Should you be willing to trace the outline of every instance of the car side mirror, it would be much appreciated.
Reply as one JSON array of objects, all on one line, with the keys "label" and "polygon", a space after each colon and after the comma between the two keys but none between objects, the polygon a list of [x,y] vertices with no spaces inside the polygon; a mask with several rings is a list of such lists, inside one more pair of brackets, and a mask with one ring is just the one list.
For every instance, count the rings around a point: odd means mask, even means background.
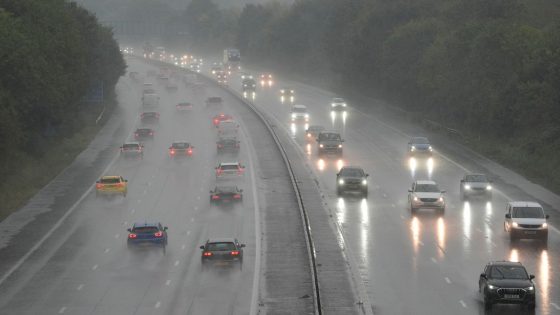
[{"label": "car side mirror", "polygon": [[408,189],[408,192],[413,192],[412,189]]},{"label": "car side mirror", "polygon": [[239,192],[243,192],[243,189],[240,189]]},{"label": "car side mirror", "polygon": [[446,193],[446,190],[442,190],[441,193]]},{"label": "car side mirror", "polygon": [[128,232],[132,232],[131,228],[128,228],[127,230]]},{"label": "car side mirror", "polygon": [[531,280],[535,279],[535,276],[531,274],[530,276],[529,274],[529,279]]},{"label": "car side mirror", "polygon": [[244,244],[240,244],[240,248],[243,248],[247,246]]},{"label": "car side mirror", "polygon": [[550,216],[547,214],[545,216],[546,219],[549,219]]},{"label": "car side mirror", "polygon": [[203,245],[202,245],[198,248],[203,249],[206,247]]},{"label": "car side mirror", "polygon": [[506,215],[505,213],[505,218],[507,219],[511,219],[511,214],[507,213]]},{"label": "car side mirror", "polygon": [[366,173],[365,176],[368,177],[369,177],[369,174]]},{"label": "car side mirror", "polygon": [[485,273],[481,273],[480,276],[480,278],[487,279],[487,277]]}]

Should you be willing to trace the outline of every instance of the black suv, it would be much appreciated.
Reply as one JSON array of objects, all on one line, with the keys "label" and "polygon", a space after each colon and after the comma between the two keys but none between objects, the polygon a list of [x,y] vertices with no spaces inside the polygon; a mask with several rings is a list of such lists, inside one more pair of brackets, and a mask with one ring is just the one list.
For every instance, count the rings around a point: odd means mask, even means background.
[{"label": "black suv", "polygon": [[484,272],[480,275],[479,282],[479,291],[483,300],[486,309],[491,309],[493,304],[524,304],[530,309],[534,309],[536,300],[535,295],[534,275],[529,275],[523,265],[519,262],[499,261],[488,263],[485,267]]},{"label": "black suv", "polygon": [[318,144],[318,154],[321,155],[326,153],[329,154],[335,154],[342,155],[343,149],[342,142],[344,142],[339,133],[334,131],[323,131],[319,133],[319,134],[316,140]]},{"label": "black suv", "polygon": [[240,147],[240,141],[235,137],[220,137],[218,141],[216,142],[217,148],[217,153],[219,154],[229,152],[233,153],[237,153],[239,151]]},{"label": "black suv", "polygon": [[341,168],[336,178],[337,195],[340,195],[348,191],[356,191],[360,193],[367,198],[368,192],[368,186],[367,177],[369,176],[361,167],[353,166],[346,166]]},{"label": "black suv", "polygon": [[210,239],[206,241],[205,245],[199,246],[202,250],[201,261],[203,270],[207,268],[209,265],[216,266],[228,266],[238,264],[240,270],[242,269],[243,253],[244,244],[240,244],[237,239],[229,238],[224,238],[220,239]]}]

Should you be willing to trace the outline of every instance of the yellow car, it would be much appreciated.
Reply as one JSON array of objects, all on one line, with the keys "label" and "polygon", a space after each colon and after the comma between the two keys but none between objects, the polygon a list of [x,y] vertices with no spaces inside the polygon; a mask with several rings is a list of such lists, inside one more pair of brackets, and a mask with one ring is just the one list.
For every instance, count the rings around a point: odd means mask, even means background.
[{"label": "yellow car", "polygon": [[118,194],[122,194],[126,198],[127,190],[127,181],[121,176],[104,176],[96,182],[96,197],[107,194],[107,195]]}]

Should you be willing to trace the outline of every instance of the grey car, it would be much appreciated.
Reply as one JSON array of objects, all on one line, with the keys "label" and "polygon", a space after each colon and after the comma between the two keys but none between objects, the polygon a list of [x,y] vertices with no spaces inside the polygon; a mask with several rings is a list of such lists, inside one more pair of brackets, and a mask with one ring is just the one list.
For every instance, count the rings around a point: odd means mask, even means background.
[{"label": "grey car", "polygon": [[411,156],[422,155],[427,155],[431,156],[433,151],[433,149],[429,141],[426,137],[413,137],[408,143],[408,151]]},{"label": "grey car", "polygon": [[487,198],[492,198],[492,187],[491,182],[486,175],[482,174],[467,174],[461,179],[460,186],[460,194],[462,199],[465,200],[475,196],[481,196]]},{"label": "grey car", "polygon": [[368,181],[367,179],[369,175],[360,167],[356,166],[345,166],[340,169],[339,173],[337,173],[336,178],[337,195],[341,195],[347,192],[356,192],[360,193],[363,197],[367,198],[368,194]]}]

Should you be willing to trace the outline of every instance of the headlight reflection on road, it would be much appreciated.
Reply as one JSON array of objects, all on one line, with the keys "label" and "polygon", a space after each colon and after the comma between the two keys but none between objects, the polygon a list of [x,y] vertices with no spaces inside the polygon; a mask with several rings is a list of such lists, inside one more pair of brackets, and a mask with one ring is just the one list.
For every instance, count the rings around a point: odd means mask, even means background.
[{"label": "headlight reflection on road", "polygon": [[510,255],[508,260],[514,262],[519,262],[519,257],[518,250],[516,249],[511,249]]},{"label": "headlight reflection on road", "polygon": [[333,111],[332,110],[330,114],[331,118],[331,122],[333,126],[334,126],[336,119],[336,113]]},{"label": "headlight reflection on road", "polygon": [[369,224],[369,210],[368,206],[367,199],[363,198],[361,201],[360,205],[361,219],[361,223],[366,225]]},{"label": "headlight reflection on road", "polygon": [[547,250],[543,250],[540,259],[541,259],[539,267],[539,274],[538,279],[540,296],[542,297],[542,305],[549,305],[550,301],[549,300],[549,287],[550,275],[549,273],[550,269],[550,265],[549,258]]},{"label": "headlight reflection on road", "polygon": [[323,159],[319,159],[317,162],[317,164],[319,171],[324,171],[325,167],[325,161]]},{"label": "headlight reflection on road", "polygon": [[417,162],[415,158],[413,157],[411,157],[408,162],[411,173],[412,179],[413,177],[414,179],[417,166]]},{"label": "headlight reflection on road", "polygon": [[462,214],[463,220],[463,232],[465,236],[465,238],[463,238],[465,243],[465,247],[468,247],[471,236],[471,207],[469,201],[465,202],[464,201]]},{"label": "headlight reflection on road", "polygon": [[412,236],[414,252],[418,254],[418,249],[420,241],[419,237],[420,233],[420,224],[419,220],[416,216],[412,218],[410,227],[412,232]]},{"label": "headlight reflection on road", "polygon": [[344,165],[344,161],[342,159],[338,159],[340,160],[337,160],[337,170],[340,170]]},{"label": "headlight reflection on road", "polygon": [[485,206],[486,214],[487,217],[491,217],[493,212],[492,203],[493,202],[487,201]]},{"label": "headlight reflection on road", "polygon": [[306,153],[307,155],[311,155],[311,144],[307,143],[309,144],[306,144]]},{"label": "headlight reflection on road", "polygon": [[296,124],[295,123],[291,123],[290,127],[291,133],[292,138],[295,138],[297,130]]},{"label": "headlight reflection on road", "polygon": [[339,197],[337,201],[337,219],[339,224],[345,224],[346,212],[345,202],[343,198]]},{"label": "headlight reflection on road", "polygon": [[444,258],[445,242],[445,236],[446,238],[445,231],[445,223],[443,218],[439,217],[437,221],[437,237],[439,249],[438,254],[439,258],[442,259]]},{"label": "headlight reflection on road", "polygon": [[433,158],[429,157],[426,163],[426,164],[428,172],[428,176],[431,180],[433,172],[434,168],[434,162]]}]

